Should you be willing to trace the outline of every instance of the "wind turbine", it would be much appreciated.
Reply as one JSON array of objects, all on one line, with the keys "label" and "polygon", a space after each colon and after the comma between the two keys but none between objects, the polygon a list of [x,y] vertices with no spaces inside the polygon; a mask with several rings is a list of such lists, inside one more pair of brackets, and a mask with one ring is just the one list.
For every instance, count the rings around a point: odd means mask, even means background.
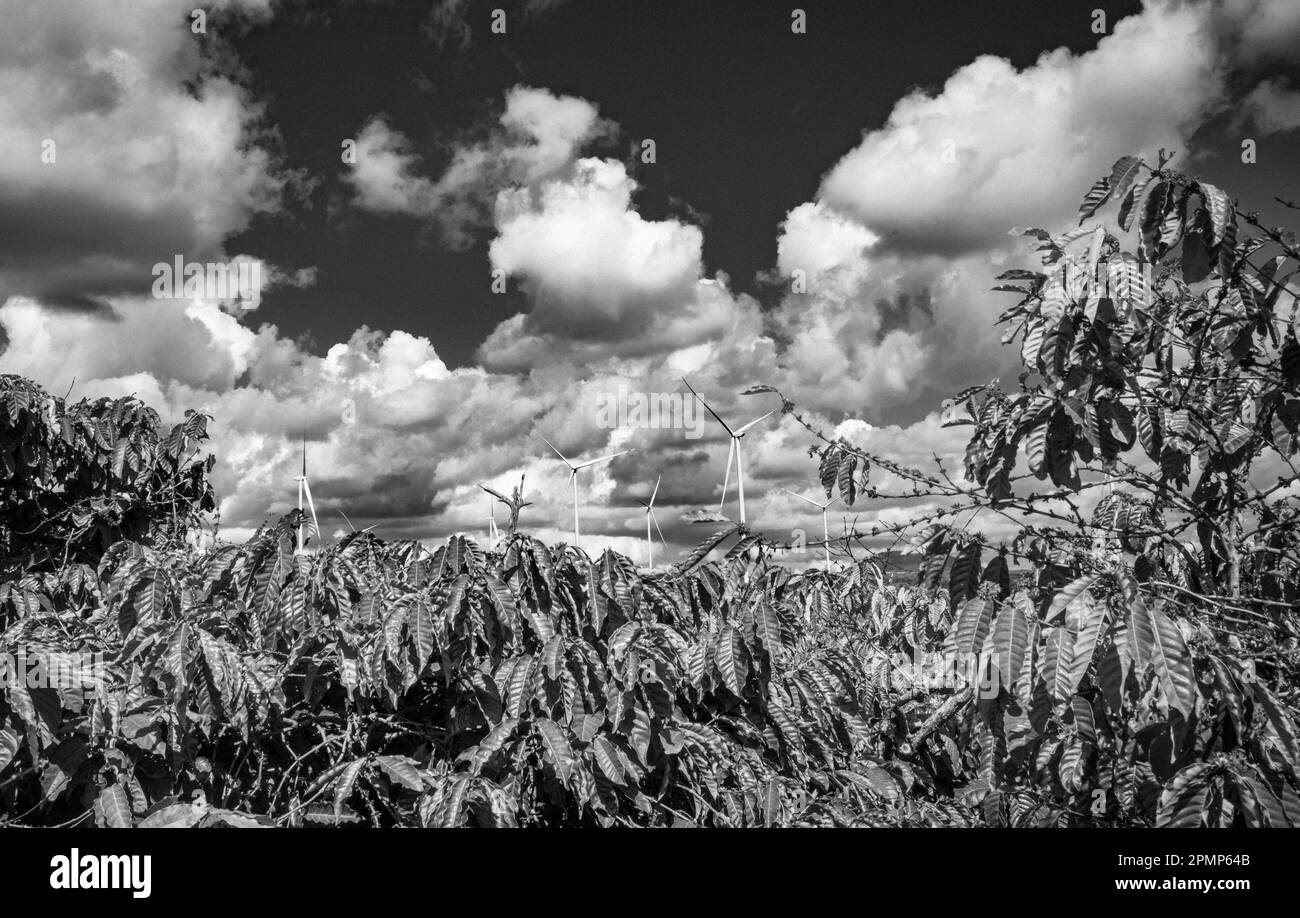
[{"label": "wind turbine", "polygon": [[645,508],[647,535],[647,567],[653,568],[653,560],[651,526],[652,521],[655,528],[658,532],[662,542],[666,545],[666,541],[653,513],[653,505],[661,480],[661,475],[656,482],[648,503],[637,499],[637,503]]},{"label": "wind turbine", "polygon": [[544,437],[541,439],[563,460],[570,470],[570,480],[572,487],[574,506],[574,546],[577,547],[579,542],[579,508],[577,478],[577,472],[585,468],[609,461],[619,456],[627,453],[632,450],[624,450],[607,456],[581,463],[575,465]]},{"label": "wind turbine", "polygon": [[682,380],[690,391],[728,433],[731,439],[722,495],[719,507],[720,513],[725,503],[733,457],[737,473],[740,521],[743,526],[746,521],[743,475],[740,441],[750,429],[774,413],[775,409],[733,431],[684,378]]},{"label": "wind turbine", "polygon": [[499,541],[500,537],[499,531],[495,519],[495,501],[489,499],[488,535],[489,545],[494,545]]},{"label": "wind turbine", "polygon": [[302,473],[294,478],[298,483],[298,508],[300,512],[300,521],[298,529],[298,540],[297,553],[301,553],[305,550],[304,521],[302,514],[304,497],[310,510],[313,523],[313,529],[319,539],[320,530],[314,505],[308,481],[306,463],[306,443],[304,435],[302,443]]},{"label": "wind turbine", "polygon": [[783,488],[783,490],[792,495],[821,510],[823,523],[825,558],[828,569],[830,565],[831,560],[829,548],[829,535],[827,517],[827,511],[830,505],[840,498],[838,494],[833,496],[823,504],[818,503],[791,490]]}]

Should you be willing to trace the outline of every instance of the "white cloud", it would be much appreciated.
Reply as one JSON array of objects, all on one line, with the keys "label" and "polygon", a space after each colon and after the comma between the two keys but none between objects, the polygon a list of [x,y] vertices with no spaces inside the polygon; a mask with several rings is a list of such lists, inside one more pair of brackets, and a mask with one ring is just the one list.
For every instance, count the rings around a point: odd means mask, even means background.
[{"label": "white cloud", "polygon": [[1262,81],[1243,102],[1243,112],[1265,133],[1276,133],[1293,130],[1300,128],[1300,91],[1292,90],[1284,86],[1279,79]]},{"label": "white cloud", "polygon": [[[1006,233],[1014,225],[1039,225],[1055,232],[1074,225],[1079,197],[1114,160],[1127,153],[1151,155],[1160,147],[1186,152],[1198,126],[1223,111],[1233,85],[1264,55],[1295,51],[1274,36],[1294,34],[1300,7],[1275,0],[1243,0],[1220,8],[1206,3],[1150,2],[1142,13],[1122,19],[1090,52],[1049,51],[1024,70],[999,57],[983,56],[954,72],[936,94],[917,90],[898,101],[883,126],[865,132],[862,140],[826,173],[816,199],[790,210],[778,240],[778,271],[788,279],[800,268],[808,275],[808,292],[788,295],[771,320],[783,340],[782,369],[806,402],[827,410],[843,409],[875,420],[909,418],[955,390],[1009,372],[1018,358],[1012,349],[1000,347],[992,322],[1009,300],[988,290],[1003,267],[1033,263],[1024,242]],[[1248,102],[1268,124],[1279,127],[1291,120],[1291,102],[1274,84],[1262,83]]]},{"label": "white cloud", "polygon": [[824,177],[819,199],[882,236],[887,244],[908,250],[945,254],[982,249],[1003,242],[1009,226],[1055,224],[1072,213],[1083,190],[1119,155],[1165,148],[1185,149],[1188,135],[1222,101],[1223,78],[1215,46],[1202,38],[1206,10],[1195,5],[1161,5],[1119,21],[1092,51],[1076,55],[1063,48],[1043,54],[1034,65],[1019,71],[1006,59],[985,55],[953,73],[936,96],[918,90],[899,101],[882,129],[872,131]]},{"label": "white cloud", "polygon": [[[261,108],[242,86],[218,69],[223,56],[204,58],[188,25],[192,3],[176,0],[74,0],[53,4],[39,0],[11,0],[6,6],[7,27],[0,36],[0,176],[0,301],[12,294],[36,294],[49,301],[84,302],[87,296],[149,288],[151,264],[182,254],[189,260],[220,259],[226,237],[247,227],[253,214],[276,209],[288,179],[262,141]],[[232,4],[239,9],[262,16],[267,3]]]},{"label": "white cloud", "polygon": [[469,242],[473,231],[491,223],[492,209],[498,193],[509,188],[531,188],[572,168],[580,150],[587,144],[612,132],[612,125],[600,118],[594,104],[572,96],[557,96],[544,89],[516,86],[506,92],[504,110],[486,139],[457,144],[445,170],[437,180],[420,175],[423,165],[408,139],[380,117],[371,118],[357,138],[357,162],[343,177],[355,189],[354,203],[361,208],[380,213],[402,213],[436,221],[447,244],[461,248]]},{"label": "white cloud", "polygon": [[777,268],[784,276],[793,277],[797,271],[802,271],[807,280],[819,285],[842,280],[851,285],[861,281],[867,264],[864,255],[880,240],[876,234],[852,219],[834,211],[822,202],[807,202],[791,210],[783,223],[778,240]]},{"label": "white cloud", "polygon": [[584,159],[578,162],[573,179],[547,182],[536,194],[526,188],[502,193],[497,200],[496,215],[498,234],[489,248],[492,264],[532,286],[539,305],[555,302],[565,305],[565,319],[579,324],[619,323],[627,310],[642,302],[685,295],[700,276],[703,235],[699,228],[674,221],[647,221],[629,207],[635,185],[622,164],[612,160]]},{"label": "white cloud", "polygon": [[1207,40],[1225,47],[1235,67],[1245,69],[1287,61],[1300,60],[1300,5],[1288,0],[1220,0],[1208,7],[1209,20],[1206,27]]},{"label": "white cloud", "polygon": [[356,139],[356,162],[343,178],[355,189],[354,203],[361,208],[377,213],[399,213],[430,214],[436,205],[436,194],[433,182],[414,173],[420,159],[412,152],[409,140],[391,128],[383,117],[376,116],[366,124]]},{"label": "white cloud", "polygon": [[528,319],[536,331],[558,333],[573,339],[627,339],[709,297],[697,288],[701,278],[703,237],[699,228],[672,220],[646,221],[629,204],[635,185],[622,164],[612,160],[580,159],[572,179],[547,181],[537,192],[524,188],[500,193],[496,209],[498,232],[489,249],[492,265],[519,279],[534,305]]},{"label": "white cloud", "polygon": [[5,372],[25,374],[61,395],[77,376],[82,393],[92,386],[94,381],[128,376],[142,371],[160,379],[196,386],[227,388],[245,371],[258,336],[212,303],[201,301],[184,305],[170,300],[139,299],[117,302],[116,316],[110,317],[74,312],[56,316],[29,299],[15,297],[0,307],[0,321],[9,336],[9,346],[0,357]]}]

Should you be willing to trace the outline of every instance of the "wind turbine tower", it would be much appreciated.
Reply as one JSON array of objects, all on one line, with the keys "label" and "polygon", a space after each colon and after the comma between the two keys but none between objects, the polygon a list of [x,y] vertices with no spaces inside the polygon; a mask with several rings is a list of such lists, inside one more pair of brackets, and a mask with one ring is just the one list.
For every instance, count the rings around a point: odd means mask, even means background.
[{"label": "wind turbine tower", "polygon": [[305,435],[302,442],[302,463],[301,474],[294,479],[298,482],[298,508],[300,512],[300,521],[298,529],[298,536],[297,553],[302,553],[305,549],[305,517],[302,513],[304,506],[304,497],[310,511],[313,524],[313,529],[318,539],[321,535],[313,500],[310,490],[307,472]]},{"label": "wind turbine tower", "polygon": [[544,442],[554,451],[570,470],[569,476],[572,487],[574,510],[574,546],[578,547],[580,535],[579,502],[577,479],[577,474],[580,470],[609,461],[632,450],[625,450],[599,458],[575,464],[566,458],[550,441],[543,437]]},{"label": "wind turbine tower", "polygon": [[788,493],[819,509],[822,513],[824,541],[825,559],[828,570],[831,562],[829,546],[829,535],[827,517],[827,512],[830,505],[840,499],[839,495],[834,495],[824,503],[818,503],[789,489],[782,489]]},{"label": "wind turbine tower", "polygon": [[637,500],[645,508],[647,537],[647,568],[653,568],[653,554],[651,530],[652,521],[656,531],[658,531],[661,541],[668,546],[653,512],[654,501],[661,481],[661,475],[656,483],[648,502]]},{"label": "wind turbine tower", "polygon": [[723,485],[722,498],[719,505],[719,513],[725,504],[733,459],[736,468],[738,491],[740,521],[742,525],[746,523],[745,501],[742,458],[741,453],[741,440],[750,429],[776,412],[776,409],[734,430],[726,423],[690,385],[684,378],[682,380],[691,392],[727,432],[731,441]]}]

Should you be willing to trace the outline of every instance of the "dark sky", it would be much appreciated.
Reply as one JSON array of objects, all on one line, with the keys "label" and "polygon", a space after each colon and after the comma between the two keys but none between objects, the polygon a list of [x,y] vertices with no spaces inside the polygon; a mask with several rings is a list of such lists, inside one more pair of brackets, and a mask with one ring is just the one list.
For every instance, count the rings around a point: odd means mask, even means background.
[{"label": "dark sky", "polygon": [[[341,204],[349,194],[341,182],[340,144],[378,112],[412,140],[431,178],[440,174],[450,142],[499,114],[504,91],[519,82],[591,100],[623,133],[598,153],[630,158],[633,144],[648,136],[657,142],[658,163],[634,166],[643,187],[635,203],[649,220],[693,210],[707,222],[704,252],[708,271],[725,271],[739,291],[760,292],[755,275],[773,265],[778,225],[789,209],[814,197],[819,176],[855,145],[863,130],[880,126],[897,100],[915,86],[937,89],[952,71],[984,53],[1004,56],[1021,68],[1058,45],[1079,51],[1095,46],[1091,14],[1101,4],[1113,21],[1138,9],[1136,2],[917,2],[804,2],[809,32],[791,34],[791,3],[762,0],[629,0],[568,3],[525,19],[517,3],[501,2],[469,6],[470,45],[437,44],[428,32],[430,0],[348,5],[322,13],[287,13],[235,41],[257,97],[267,100],[289,166],[322,178],[304,206],[291,202],[288,217],[262,218],[227,246],[290,267],[319,266],[315,288],[270,292],[258,315],[291,336],[310,335],[315,350],[347,338],[359,324],[429,336],[448,365],[470,363],[474,349],[499,321],[526,309],[521,295],[492,296],[484,233],[468,251],[450,252],[412,218],[371,215]],[[507,9],[508,34],[492,35],[486,27],[492,6]]]}]

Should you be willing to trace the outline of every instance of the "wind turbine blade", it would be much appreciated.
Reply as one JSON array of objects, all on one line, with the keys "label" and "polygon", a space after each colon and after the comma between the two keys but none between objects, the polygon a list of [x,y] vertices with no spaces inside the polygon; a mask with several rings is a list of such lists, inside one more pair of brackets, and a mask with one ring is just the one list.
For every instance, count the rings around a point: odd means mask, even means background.
[{"label": "wind turbine blade", "polygon": [[690,385],[683,376],[682,381],[692,393],[704,406],[713,417],[727,430],[728,434],[733,434],[732,430],[726,423]]},{"label": "wind turbine blade", "polygon": [[724,484],[719,509],[720,514],[725,503],[729,484],[730,473],[732,466],[736,448],[737,441],[734,436],[730,438],[730,445],[726,468],[724,475]]},{"label": "wind turbine blade", "polygon": [[647,507],[652,507],[660,485],[662,476],[660,476],[657,480],[648,504]]},{"label": "wind turbine blade", "polygon": [[304,475],[303,484],[308,505],[310,509],[314,528],[317,538],[320,539],[321,535],[315,507],[307,478]]},{"label": "wind turbine blade", "polygon": [[652,511],[651,511],[649,515],[654,524],[655,528],[659,535],[662,543],[667,546],[666,540],[660,528],[656,518]]},{"label": "wind turbine blade", "polygon": [[573,467],[576,471],[584,468],[611,460],[621,455],[631,452],[633,450],[627,449],[601,458],[595,459],[585,462]]},{"label": "wind turbine blade", "polygon": [[774,409],[766,414],[746,424],[736,431],[736,435],[738,436],[742,435],[750,429],[776,412],[779,409]]},{"label": "wind turbine blade", "polygon": [[573,464],[548,440],[543,436],[542,438],[547,444],[570,468],[574,468]]},{"label": "wind turbine blade", "polygon": [[841,499],[841,497],[839,494],[835,494],[826,503],[823,508],[827,508],[837,501]]},{"label": "wind turbine blade", "polygon": [[820,509],[824,509],[822,505],[791,490],[782,488],[785,492],[811,505]]}]

